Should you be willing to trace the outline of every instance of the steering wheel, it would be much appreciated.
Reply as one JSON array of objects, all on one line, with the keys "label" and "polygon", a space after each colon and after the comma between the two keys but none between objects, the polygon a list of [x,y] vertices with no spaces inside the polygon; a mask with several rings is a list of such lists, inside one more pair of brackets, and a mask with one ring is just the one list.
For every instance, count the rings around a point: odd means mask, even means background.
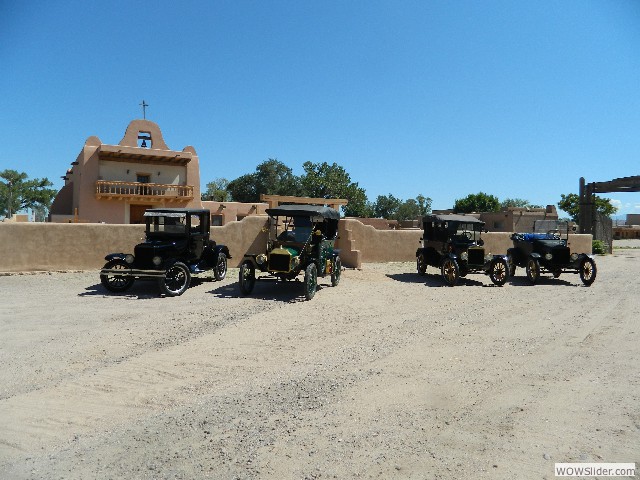
[{"label": "steering wheel", "polygon": [[463,231],[462,234],[462,236],[466,237],[469,241],[470,240],[472,239],[472,235],[471,232],[467,231]]}]

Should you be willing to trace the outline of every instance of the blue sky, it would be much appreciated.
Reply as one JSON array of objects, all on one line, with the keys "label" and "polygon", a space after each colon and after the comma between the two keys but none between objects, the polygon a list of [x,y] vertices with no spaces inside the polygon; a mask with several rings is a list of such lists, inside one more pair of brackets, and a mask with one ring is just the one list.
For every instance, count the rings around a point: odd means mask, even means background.
[{"label": "blue sky", "polygon": [[[557,203],[561,193],[577,192],[579,176],[593,182],[640,174],[640,3],[634,0],[488,1],[371,0],[281,1],[69,1],[45,2],[1,0],[0,15],[0,170],[10,168],[25,172],[31,177],[47,177],[60,189],[63,175],[89,136],[96,135],[105,143],[118,144],[130,120],[142,117],[140,101],[148,102],[147,118],[158,123],[170,149],[194,146],[200,158],[202,186],[219,176],[231,179],[254,171],[257,164],[275,157],[300,174],[303,161],[339,163],[372,199],[390,193],[405,200],[420,194],[433,198],[433,208],[450,208],[456,199],[482,190],[501,199],[517,197],[539,204]],[[624,213],[640,213],[640,194],[608,194]]]}]

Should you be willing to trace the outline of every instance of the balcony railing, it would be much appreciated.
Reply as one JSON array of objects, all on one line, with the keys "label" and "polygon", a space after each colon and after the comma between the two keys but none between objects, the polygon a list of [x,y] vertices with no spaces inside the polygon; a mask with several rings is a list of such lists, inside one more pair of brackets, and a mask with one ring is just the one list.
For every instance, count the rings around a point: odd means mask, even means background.
[{"label": "balcony railing", "polygon": [[128,198],[136,198],[141,199],[145,198],[154,199],[161,199],[167,201],[188,201],[193,199],[193,186],[187,185],[161,184],[99,180],[96,183],[96,198],[113,198],[117,199]]}]

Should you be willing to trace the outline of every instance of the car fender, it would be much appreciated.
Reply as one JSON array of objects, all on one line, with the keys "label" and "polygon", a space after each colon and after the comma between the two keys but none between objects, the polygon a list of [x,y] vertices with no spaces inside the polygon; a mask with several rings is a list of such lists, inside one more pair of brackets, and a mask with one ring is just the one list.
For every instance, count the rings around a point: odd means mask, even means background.
[{"label": "car fender", "polygon": [[228,247],[224,245],[217,245],[212,248],[213,255],[216,260],[221,252],[225,254],[227,258],[232,258],[229,251]]},{"label": "car fender", "polygon": [[127,254],[123,253],[110,253],[104,257],[106,261],[109,261],[117,259],[121,260],[125,260],[125,258]]}]

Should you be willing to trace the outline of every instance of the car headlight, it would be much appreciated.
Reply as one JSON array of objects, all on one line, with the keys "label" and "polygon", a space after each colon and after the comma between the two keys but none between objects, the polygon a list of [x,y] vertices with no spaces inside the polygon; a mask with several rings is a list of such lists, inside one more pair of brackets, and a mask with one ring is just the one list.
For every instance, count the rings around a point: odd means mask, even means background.
[{"label": "car headlight", "polygon": [[125,257],[125,262],[129,264],[133,264],[134,260],[134,256],[131,254],[127,254]]},{"label": "car headlight", "polygon": [[545,259],[549,261],[552,260],[553,256],[551,253],[546,253],[544,257]]},{"label": "car headlight", "polygon": [[579,255],[576,253],[572,253],[570,257],[573,262],[574,260],[574,262],[578,259]]},{"label": "car headlight", "polygon": [[461,253],[460,257],[463,261],[467,261],[468,259],[468,251],[467,253],[466,251]]},{"label": "car headlight", "polygon": [[154,256],[152,259],[152,261],[155,266],[159,266],[162,262],[162,258],[159,256]]},{"label": "car headlight", "polygon": [[260,265],[264,264],[265,263],[267,258],[265,254],[260,254],[256,256],[256,263]]}]

